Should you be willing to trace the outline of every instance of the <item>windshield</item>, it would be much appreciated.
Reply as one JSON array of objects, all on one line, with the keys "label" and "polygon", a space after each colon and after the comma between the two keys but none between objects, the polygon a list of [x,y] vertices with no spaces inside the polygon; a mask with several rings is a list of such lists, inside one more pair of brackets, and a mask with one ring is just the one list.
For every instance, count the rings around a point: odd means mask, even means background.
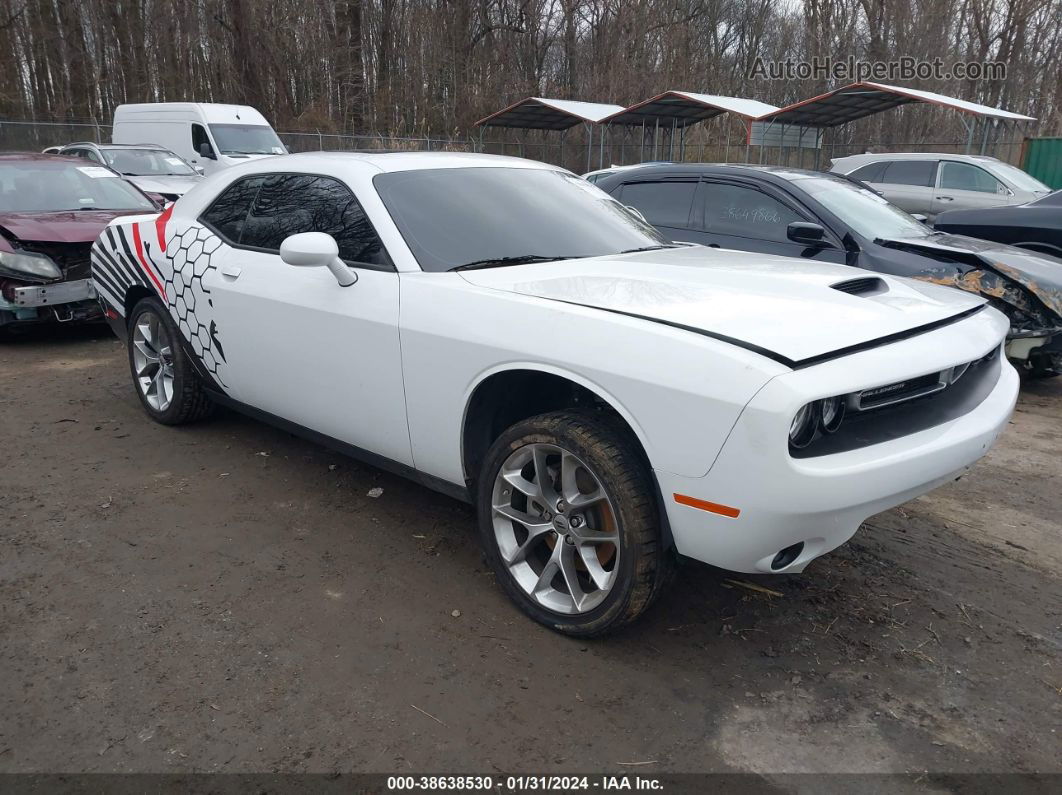
[{"label": "windshield", "polygon": [[152,211],[156,209],[149,199],[109,169],[96,165],[80,165],[62,161],[51,163],[39,161],[8,162],[0,166],[0,212],[56,212],[76,210],[139,210]]},{"label": "windshield", "polygon": [[794,181],[794,185],[801,187],[858,234],[870,239],[906,237],[924,237],[933,233],[927,226],[875,193],[852,182],[832,177],[813,177]]},{"label": "windshield", "polygon": [[995,163],[991,166],[997,173],[1012,184],[1016,188],[1026,191],[1047,193],[1052,189],[1022,170],[1012,165],[1005,163]]},{"label": "windshield", "polygon": [[377,191],[422,269],[437,272],[482,262],[557,259],[609,255],[642,248],[667,246],[667,242],[652,228],[598,188],[579,177],[555,170],[495,167],[398,171],[378,175],[373,179]]},{"label": "windshield", "polygon": [[122,174],[136,176],[192,176],[197,173],[180,158],[171,152],[160,149],[113,149],[103,148],[102,152],[107,165]]},{"label": "windshield", "polygon": [[213,135],[214,139],[222,154],[283,154],[287,151],[271,127],[263,125],[211,124],[210,129]]}]

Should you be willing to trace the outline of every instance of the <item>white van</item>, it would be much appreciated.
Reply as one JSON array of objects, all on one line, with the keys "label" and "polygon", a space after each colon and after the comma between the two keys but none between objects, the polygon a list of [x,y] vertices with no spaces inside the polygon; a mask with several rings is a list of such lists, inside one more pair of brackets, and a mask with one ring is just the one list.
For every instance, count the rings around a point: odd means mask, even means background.
[{"label": "white van", "polygon": [[136,144],[151,143],[169,149],[208,174],[253,159],[287,153],[286,149],[266,119],[255,108],[248,106],[207,103],[143,103],[121,105],[115,110],[112,134],[113,143]]}]

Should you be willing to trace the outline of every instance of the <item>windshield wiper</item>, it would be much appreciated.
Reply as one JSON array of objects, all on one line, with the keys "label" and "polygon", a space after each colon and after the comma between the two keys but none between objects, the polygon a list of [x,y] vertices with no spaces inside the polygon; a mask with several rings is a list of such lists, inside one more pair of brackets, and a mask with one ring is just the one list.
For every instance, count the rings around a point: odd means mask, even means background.
[{"label": "windshield wiper", "polygon": [[454,271],[480,269],[496,267],[554,261],[581,258],[562,255],[553,256],[535,255],[520,255],[505,257],[485,259],[466,263],[449,269]]},{"label": "windshield wiper", "polygon": [[619,254],[625,254],[643,252],[656,250],[676,248],[676,246],[669,244],[661,244],[630,249],[619,252]]}]

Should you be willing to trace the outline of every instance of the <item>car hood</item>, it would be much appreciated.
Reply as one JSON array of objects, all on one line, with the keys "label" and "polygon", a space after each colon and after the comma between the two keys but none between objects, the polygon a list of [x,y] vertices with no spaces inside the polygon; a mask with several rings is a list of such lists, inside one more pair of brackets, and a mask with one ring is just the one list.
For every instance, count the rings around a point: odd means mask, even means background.
[{"label": "car hood", "polygon": [[[939,324],[976,309],[986,302],[980,297],[918,281],[870,273],[851,267],[697,246],[604,257],[466,271],[459,275],[478,286],[616,312],[693,330],[751,348],[793,367]],[[886,289],[871,294],[853,295],[830,286],[855,279],[880,279]]]},{"label": "car hood", "polygon": [[1020,284],[1036,296],[1057,315],[1062,316],[1062,260],[1046,255],[1007,245],[954,234],[940,234],[929,237],[887,239],[878,242],[891,247],[923,253],[938,258],[948,258],[953,255],[960,261],[970,261]]},{"label": "car hood", "polygon": [[69,243],[93,242],[112,219],[122,216],[133,214],[144,214],[144,209],[127,211],[101,210],[84,210],[48,213],[35,212],[31,213],[0,213],[0,228],[8,237],[26,241]]},{"label": "car hood", "polygon": [[181,196],[204,179],[200,176],[178,176],[174,175],[144,176],[138,175],[136,176],[125,176],[124,178],[145,192],[175,195]]}]

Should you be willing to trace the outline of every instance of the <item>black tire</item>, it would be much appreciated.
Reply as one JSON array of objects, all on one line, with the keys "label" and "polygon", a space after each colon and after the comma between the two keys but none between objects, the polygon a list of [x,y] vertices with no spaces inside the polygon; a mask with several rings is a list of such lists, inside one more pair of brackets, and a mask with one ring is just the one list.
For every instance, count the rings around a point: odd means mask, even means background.
[{"label": "black tire", "polygon": [[[183,340],[167,309],[156,298],[144,298],[137,303],[128,317],[127,336],[128,359],[134,388],[143,408],[152,419],[164,425],[179,425],[204,419],[213,413],[215,405],[205,392],[201,381],[184,349]],[[165,328],[171,341],[173,380],[173,396],[165,410],[160,411],[150,405],[138,381],[134,359],[133,335],[137,324],[145,314],[151,312]]]},{"label": "black tire", "polygon": [[[510,427],[491,445],[484,462],[476,490],[477,516],[486,557],[507,595],[531,618],[559,632],[572,636],[589,637],[604,635],[635,621],[652,603],[663,589],[672,560],[663,544],[655,489],[641,450],[626,427],[606,416],[581,411],[558,411],[529,418]],[[504,462],[517,450],[534,443],[558,446],[578,457],[593,472],[611,502],[620,541],[614,583],[599,605],[583,613],[567,614],[548,609],[530,596],[518,583],[503,560],[494,529],[494,484]]]}]

